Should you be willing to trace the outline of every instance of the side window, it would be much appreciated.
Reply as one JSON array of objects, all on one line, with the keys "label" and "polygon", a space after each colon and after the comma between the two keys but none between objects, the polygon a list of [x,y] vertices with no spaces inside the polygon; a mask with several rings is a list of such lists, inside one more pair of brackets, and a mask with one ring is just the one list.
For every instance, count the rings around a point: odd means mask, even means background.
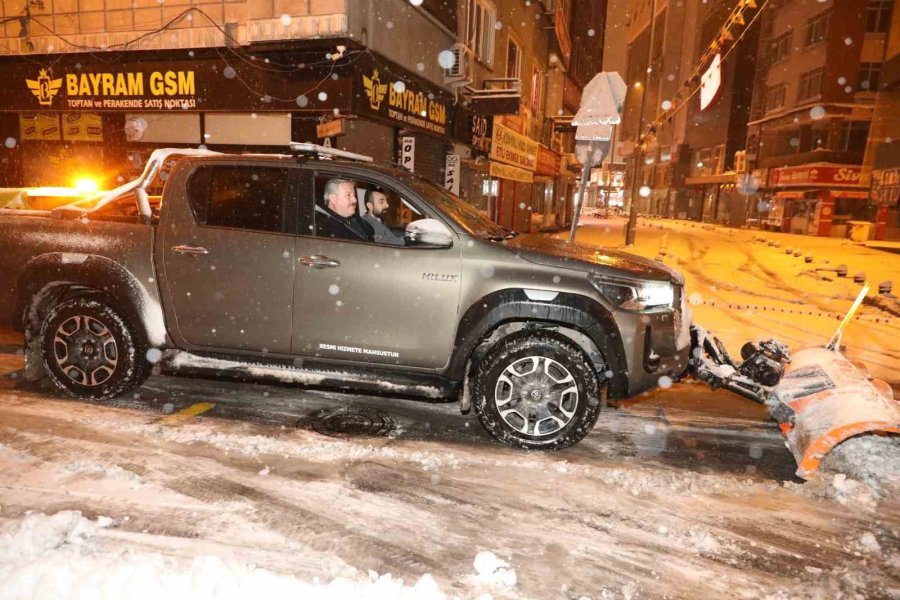
[{"label": "side window", "polygon": [[415,206],[395,190],[368,181],[343,179],[335,176],[319,174],[315,178],[314,190],[316,206],[315,219],[316,236],[399,246],[405,246],[404,233],[408,224],[425,217]]},{"label": "side window", "polygon": [[188,184],[188,194],[194,215],[201,224],[213,226],[276,232],[282,231],[285,219],[285,195],[290,173],[288,169],[242,165],[201,166],[192,175]]}]

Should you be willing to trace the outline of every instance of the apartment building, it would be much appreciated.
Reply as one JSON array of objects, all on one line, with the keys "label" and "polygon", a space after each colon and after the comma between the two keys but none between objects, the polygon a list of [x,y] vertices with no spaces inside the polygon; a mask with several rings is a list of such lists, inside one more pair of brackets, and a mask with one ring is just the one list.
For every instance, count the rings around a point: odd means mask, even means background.
[{"label": "apartment building", "polygon": [[771,0],[763,24],[759,56],[761,63],[755,81],[756,90],[748,129],[747,158],[754,180],[760,182],[760,222],[772,229],[813,235],[845,237],[850,220],[874,221],[876,209],[869,195],[871,169],[862,164],[873,118],[893,2],[889,0]]}]

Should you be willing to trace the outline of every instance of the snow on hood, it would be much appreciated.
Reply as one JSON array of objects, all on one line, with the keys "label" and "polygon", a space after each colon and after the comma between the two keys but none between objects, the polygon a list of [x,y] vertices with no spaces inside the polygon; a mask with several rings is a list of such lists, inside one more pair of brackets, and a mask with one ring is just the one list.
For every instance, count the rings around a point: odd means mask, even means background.
[{"label": "snow on hood", "polygon": [[[656,261],[618,250],[563,240],[536,234],[527,234],[518,236],[504,242],[505,247],[527,261],[545,266],[584,270],[601,270],[605,273],[640,279],[675,282],[683,285],[684,279],[680,273]],[[597,265],[604,269],[596,269]]]}]

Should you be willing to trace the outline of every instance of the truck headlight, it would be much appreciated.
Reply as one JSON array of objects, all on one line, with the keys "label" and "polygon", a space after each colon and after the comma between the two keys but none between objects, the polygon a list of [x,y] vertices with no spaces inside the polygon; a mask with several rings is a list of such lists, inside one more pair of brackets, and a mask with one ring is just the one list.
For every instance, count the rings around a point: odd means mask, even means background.
[{"label": "truck headlight", "polygon": [[618,308],[631,311],[643,311],[672,308],[674,300],[674,287],[671,283],[665,282],[641,280],[633,280],[621,278],[592,275],[590,279],[591,283],[605,299]]}]

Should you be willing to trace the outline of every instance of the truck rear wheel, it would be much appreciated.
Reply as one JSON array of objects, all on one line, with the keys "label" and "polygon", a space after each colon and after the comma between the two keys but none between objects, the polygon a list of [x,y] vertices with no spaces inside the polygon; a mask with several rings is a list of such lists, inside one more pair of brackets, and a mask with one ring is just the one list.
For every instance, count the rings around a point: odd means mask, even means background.
[{"label": "truck rear wheel", "polygon": [[598,377],[590,360],[580,347],[567,337],[554,332],[536,330],[516,333],[496,344],[479,363],[475,376],[473,405],[481,423],[495,439],[510,446],[531,449],[562,449],[578,443],[590,432],[597,420],[601,407]]},{"label": "truck rear wheel", "polygon": [[111,306],[95,295],[67,299],[52,308],[41,328],[41,335],[44,366],[50,378],[59,389],[72,396],[83,399],[102,400],[117,397],[140,386],[149,375],[150,365],[145,357],[147,348],[142,336]]}]

